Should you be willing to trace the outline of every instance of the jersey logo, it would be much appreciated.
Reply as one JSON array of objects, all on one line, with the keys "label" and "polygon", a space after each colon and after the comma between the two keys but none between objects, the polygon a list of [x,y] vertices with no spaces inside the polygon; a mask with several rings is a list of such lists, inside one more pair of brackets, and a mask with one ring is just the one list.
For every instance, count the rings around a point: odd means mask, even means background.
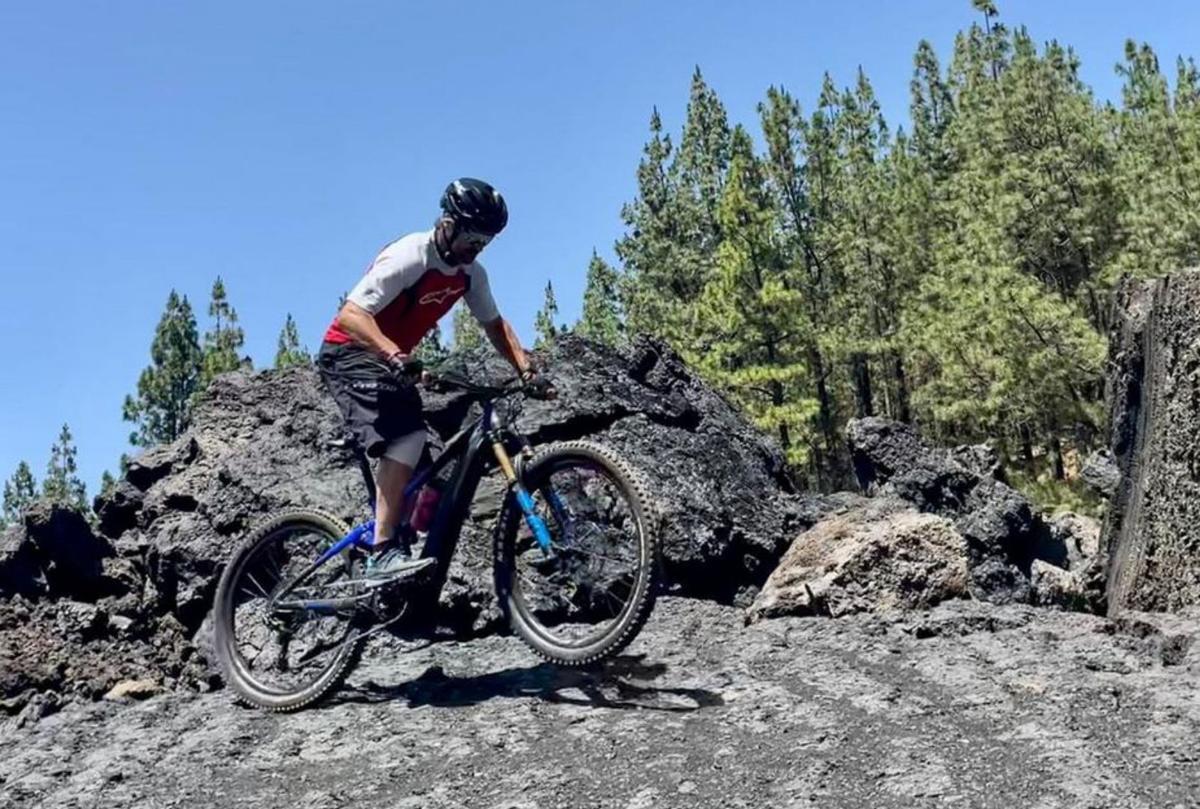
[{"label": "jersey logo", "polygon": [[452,296],[464,291],[466,287],[450,287],[427,293],[419,298],[419,304],[425,304],[436,303],[440,304]]}]

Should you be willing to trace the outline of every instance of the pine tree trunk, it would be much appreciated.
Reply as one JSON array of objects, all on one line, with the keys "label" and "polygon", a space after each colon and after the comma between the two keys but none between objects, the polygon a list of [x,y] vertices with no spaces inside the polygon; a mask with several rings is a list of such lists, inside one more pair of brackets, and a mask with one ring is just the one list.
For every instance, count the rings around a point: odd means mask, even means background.
[{"label": "pine tree trunk", "polygon": [[[785,394],[783,384],[777,380],[769,382],[770,393],[772,405],[778,408],[784,404]],[[790,431],[786,422],[780,421],[777,426],[780,442],[785,454],[791,449]],[[775,341],[768,341],[766,345],[768,363],[773,367],[777,363],[778,355]]]},{"label": "pine tree trunk", "polygon": [[910,398],[906,374],[902,357],[898,352],[892,352],[893,370],[897,386],[898,411],[897,416],[899,421],[906,423],[911,423]]},{"label": "pine tree trunk", "polygon": [[856,414],[858,418],[870,417],[874,414],[869,363],[866,354],[859,352],[851,355],[851,368],[855,394]]},{"label": "pine tree trunk", "polygon": [[1022,452],[1022,457],[1027,471],[1031,470],[1034,462],[1033,449],[1032,433],[1027,424],[1021,424],[1019,430]]},{"label": "pine tree trunk", "polygon": [[1050,447],[1053,464],[1053,473],[1055,481],[1061,481],[1065,479],[1065,473],[1062,446],[1060,439],[1058,435],[1052,435],[1050,442]]},{"label": "pine tree trunk", "polygon": [[825,463],[818,464],[818,468],[825,466],[827,462],[831,462],[836,456],[839,444],[834,425],[832,402],[826,381],[826,372],[823,358],[819,350],[814,346],[810,346],[808,353],[810,365],[816,381],[816,388],[818,403],[818,425],[824,444]]},{"label": "pine tree trunk", "polygon": [[1110,344],[1108,390],[1112,452],[1121,476],[1104,524],[1102,545],[1107,555],[1107,595],[1110,614],[1121,610],[1176,611],[1200,604],[1200,270],[1190,270],[1160,280],[1123,282],[1118,290]]}]

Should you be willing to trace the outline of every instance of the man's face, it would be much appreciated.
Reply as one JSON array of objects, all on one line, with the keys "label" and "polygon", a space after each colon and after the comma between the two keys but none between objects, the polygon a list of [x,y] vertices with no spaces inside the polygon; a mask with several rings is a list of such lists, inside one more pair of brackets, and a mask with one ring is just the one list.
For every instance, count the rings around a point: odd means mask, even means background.
[{"label": "man's face", "polygon": [[473,261],[492,239],[493,235],[475,233],[459,225],[454,231],[454,238],[449,242],[448,251],[455,265],[467,264]]}]

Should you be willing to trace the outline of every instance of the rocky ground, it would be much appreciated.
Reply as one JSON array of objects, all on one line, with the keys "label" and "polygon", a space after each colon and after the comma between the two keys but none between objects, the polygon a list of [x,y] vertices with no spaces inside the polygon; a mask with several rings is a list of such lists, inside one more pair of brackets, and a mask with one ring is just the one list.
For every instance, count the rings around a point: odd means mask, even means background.
[{"label": "rocky ground", "polygon": [[1117,620],[1019,605],[997,606],[959,599],[926,611],[767,620],[746,628],[742,610],[709,602],[666,597],[637,641],[603,672],[575,672],[541,664],[511,636],[442,643],[396,656],[392,638],[377,642],[348,686],[323,707],[286,717],[233,706],[227,693],[169,693],[138,703],[77,703],[21,728],[12,719],[0,732],[0,803],[13,807],[414,807],[639,807],[704,806],[885,807],[1163,807],[1200,805],[1200,702],[1195,697],[1200,680],[1200,621],[1178,616],[1130,616]]}]

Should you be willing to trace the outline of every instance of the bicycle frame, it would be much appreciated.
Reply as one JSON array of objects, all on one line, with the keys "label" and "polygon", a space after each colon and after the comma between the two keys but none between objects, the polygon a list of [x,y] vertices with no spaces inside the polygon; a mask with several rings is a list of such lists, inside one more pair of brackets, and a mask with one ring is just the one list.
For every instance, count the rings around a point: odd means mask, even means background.
[{"label": "bicycle frame", "polygon": [[[536,512],[532,498],[522,485],[510,460],[506,443],[519,443],[518,452],[523,451],[529,442],[510,431],[496,415],[493,400],[482,400],[482,415],[452,437],[437,459],[420,469],[405,489],[401,513],[406,513],[417,494],[431,478],[452,462],[456,464],[441,498],[421,551],[421,558],[432,557],[438,561],[431,582],[418,597],[435,602],[445,580],[471,501],[490,462],[484,444],[491,444],[495,462],[502,470],[530,528],[545,553],[550,552],[550,535],[545,523]],[[343,537],[327,549],[306,569],[273,596],[276,601],[303,583],[324,564],[352,547],[367,549],[372,543],[376,521],[372,519],[353,528]],[[296,599],[288,607],[329,614],[344,606],[341,600],[318,599]],[[362,448],[356,448],[373,511],[375,506],[375,483]],[[550,502],[555,511],[565,510],[556,494],[551,493]]]}]

